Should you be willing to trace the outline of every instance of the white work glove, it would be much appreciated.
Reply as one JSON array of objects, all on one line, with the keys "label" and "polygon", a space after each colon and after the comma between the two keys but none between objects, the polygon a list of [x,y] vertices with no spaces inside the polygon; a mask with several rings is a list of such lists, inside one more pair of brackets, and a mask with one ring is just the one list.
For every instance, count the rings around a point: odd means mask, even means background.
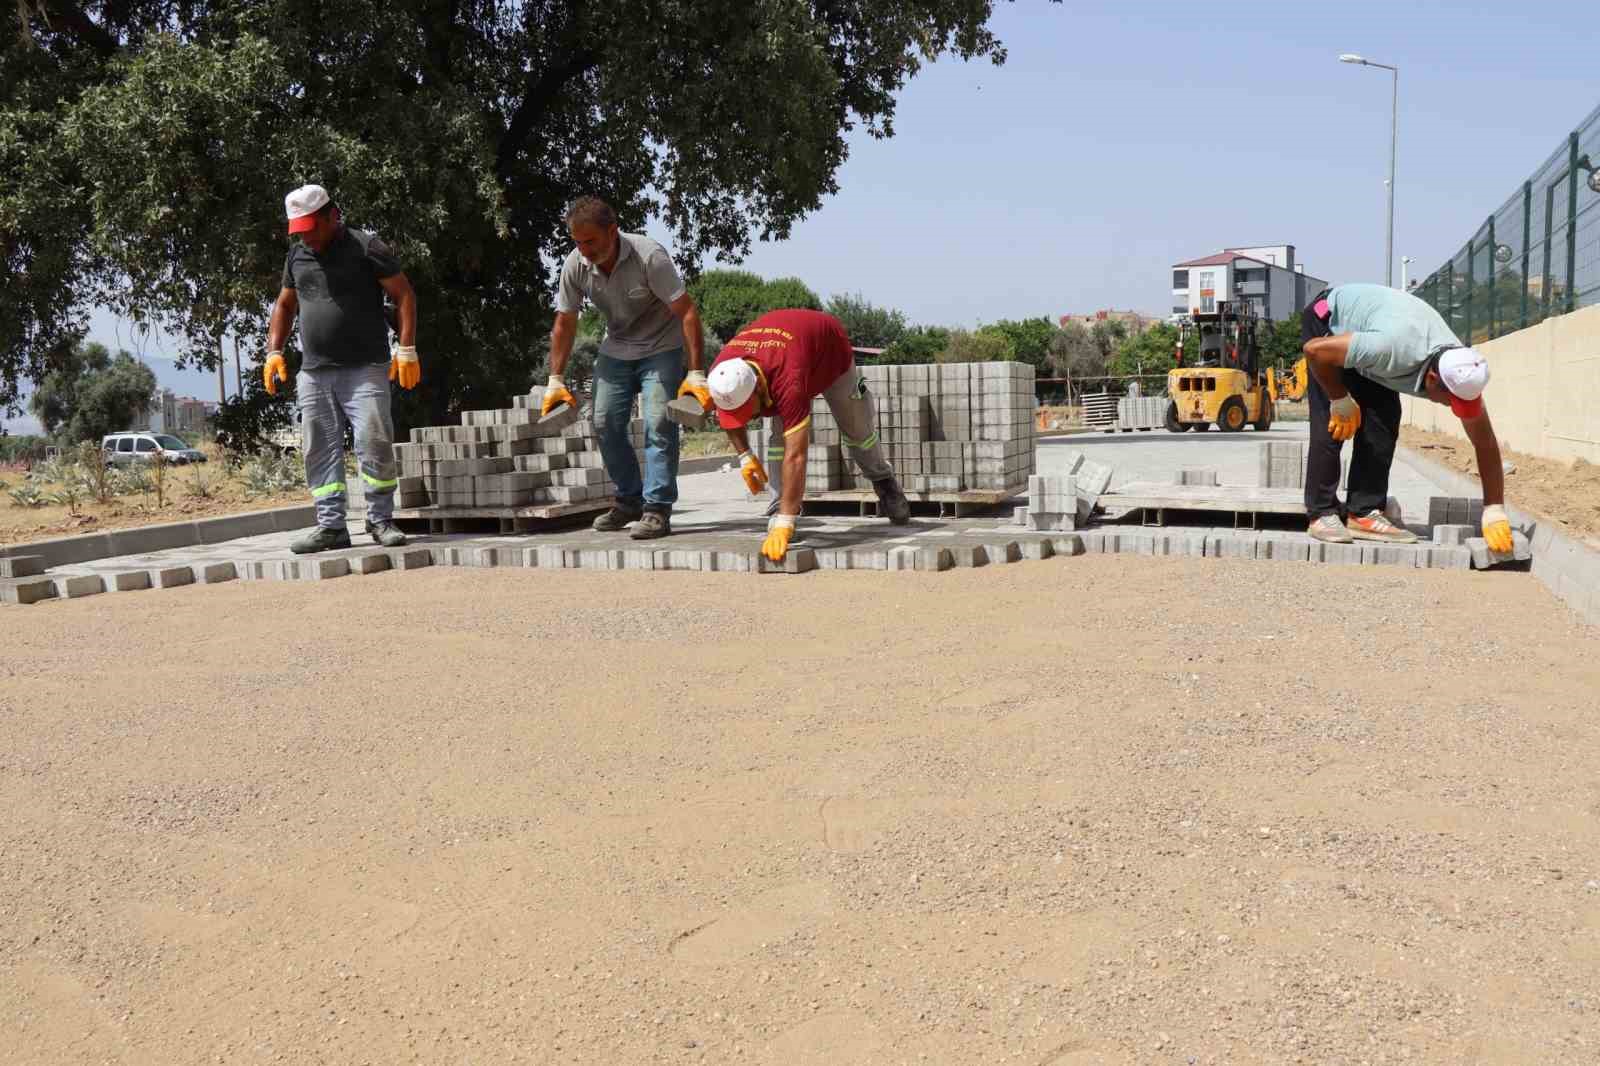
[{"label": "white work glove", "polygon": [[549,377],[540,410],[541,416],[546,416],[555,408],[564,403],[576,407],[576,402],[569,390],[565,386],[564,379],[559,375],[553,374]]}]

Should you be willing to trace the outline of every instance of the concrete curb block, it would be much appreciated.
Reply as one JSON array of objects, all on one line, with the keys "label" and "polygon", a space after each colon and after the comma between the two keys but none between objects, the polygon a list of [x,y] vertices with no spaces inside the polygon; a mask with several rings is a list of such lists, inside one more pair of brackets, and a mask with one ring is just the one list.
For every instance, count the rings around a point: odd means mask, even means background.
[{"label": "concrete curb block", "polygon": [[[1580,618],[1592,625],[1600,626],[1600,553],[1533,516],[1509,506],[1507,510],[1513,526],[1528,537],[1532,553],[1531,572],[1555,595],[1575,611]],[[1474,479],[1433,462],[1402,446],[1397,446],[1396,455],[1419,473],[1455,494],[1481,497],[1481,489]]]},{"label": "concrete curb block", "polygon": [[0,546],[0,556],[11,557],[32,555],[42,557],[47,569],[125,555],[141,555],[160,550],[216,543],[253,535],[294,530],[315,523],[315,506],[307,504],[183,522],[179,522]]}]

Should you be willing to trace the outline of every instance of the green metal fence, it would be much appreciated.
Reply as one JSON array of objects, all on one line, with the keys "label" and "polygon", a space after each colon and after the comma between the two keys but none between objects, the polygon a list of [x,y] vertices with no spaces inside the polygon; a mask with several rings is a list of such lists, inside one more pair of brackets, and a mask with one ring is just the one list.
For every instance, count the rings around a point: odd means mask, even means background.
[{"label": "green metal fence", "polygon": [[1600,107],[1596,109],[1505,203],[1487,218],[1461,251],[1412,290],[1442,313],[1458,337],[1473,344],[1600,301],[1600,196],[1589,183],[1600,161]]}]

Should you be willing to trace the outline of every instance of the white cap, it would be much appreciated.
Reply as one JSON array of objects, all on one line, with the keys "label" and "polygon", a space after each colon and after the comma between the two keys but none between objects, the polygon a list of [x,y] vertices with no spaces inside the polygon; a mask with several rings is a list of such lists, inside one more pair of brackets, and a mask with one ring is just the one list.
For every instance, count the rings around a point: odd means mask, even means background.
[{"label": "white cap", "polygon": [[288,193],[285,198],[285,210],[290,223],[290,232],[298,232],[293,224],[296,220],[313,214],[329,203],[331,198],[328,193],[321,185],[307,184]]},{"label": "white cap", "polygon": [[1437,371],[1442,382],[1452,395],[1471,402],[1479,398],[1489,382],[1489,367],[1483,356],[1472,347],[1455,347],[1447,350],[1440,355],[1437,366]]},{"label": "white cap", "polygon": [[714,366],[707,377],[707,386],[717,407],[726,410],[735,410],[747,403],[755,391],[757,380],[755,370],[746,360],[735,358],[721,361]]}]

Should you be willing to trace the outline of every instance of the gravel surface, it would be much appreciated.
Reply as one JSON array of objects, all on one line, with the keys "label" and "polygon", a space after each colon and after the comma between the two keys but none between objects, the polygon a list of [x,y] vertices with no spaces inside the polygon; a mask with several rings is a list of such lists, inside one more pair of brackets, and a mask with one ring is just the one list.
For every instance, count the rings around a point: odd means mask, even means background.
[{"label": "gravel surface", "polygon": [[1027,1063],[1593,1063],[1600,1060],[1600,680],[1596,638],[1527,574],[1415,572],[1207,560],[1087,557],[937,574],[819,573],[796,579],[713,574],[424,571],[306,585],[236,583],[0,610],[0,1058],[9,1063]]}]

